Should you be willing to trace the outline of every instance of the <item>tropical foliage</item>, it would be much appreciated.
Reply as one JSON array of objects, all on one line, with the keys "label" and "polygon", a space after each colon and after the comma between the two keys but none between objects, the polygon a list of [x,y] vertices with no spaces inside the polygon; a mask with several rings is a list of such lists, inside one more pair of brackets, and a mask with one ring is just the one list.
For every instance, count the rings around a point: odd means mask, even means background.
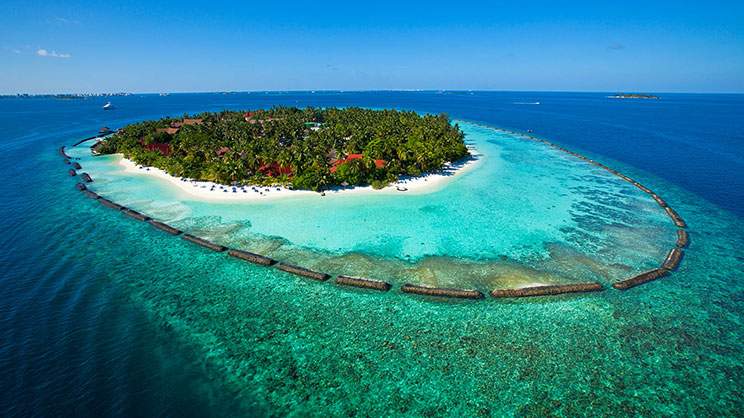
[{"label": "tropical foliage", "polygon": [[376,187],[382,187],[403,175],[417,175],[442,168],[448,162],[468,156],[463,133],[456,124],[452,125],[446,115],[420,115],[414,112],[392,110],[291,108],[281,107],[249,112],[225,111],[136,123],[123,128],[100,145],[96,151],[105,154],[120,153],[139,164],[158,167],[175,176],[228,184],[284,184],[300,189],[321,190],[330,186],[371,184]]}]

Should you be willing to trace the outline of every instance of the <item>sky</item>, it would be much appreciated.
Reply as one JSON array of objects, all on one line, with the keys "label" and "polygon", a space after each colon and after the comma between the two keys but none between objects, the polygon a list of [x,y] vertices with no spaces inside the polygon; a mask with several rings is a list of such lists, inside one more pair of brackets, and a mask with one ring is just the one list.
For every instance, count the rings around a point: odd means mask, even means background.
[{"label": "sky", "polygon": [[371,2],[209,1],[150,2],[146,1],[66,1],[4,0],[0,6],[0,94],[30,93],[247,91],[260,90],[396,90],[421,89],[643,92],[723,92],[744,93],[744,1],[577,1],[459,2],[375,1]]}]

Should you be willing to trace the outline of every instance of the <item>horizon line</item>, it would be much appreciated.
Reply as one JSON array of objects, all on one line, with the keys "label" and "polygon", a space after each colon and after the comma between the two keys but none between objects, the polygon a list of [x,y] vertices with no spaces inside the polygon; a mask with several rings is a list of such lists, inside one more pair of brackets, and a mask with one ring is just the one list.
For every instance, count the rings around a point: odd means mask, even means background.
[{"label": "horizon line", "polygon": [[74,92],[61,92],[31,93],[26,92],[6,93],[1,93],[0,97],[35,96],[85,95],[97,96],[106,95],[117,95],[128,94],[132,95],[185,94],[235,94],[258,93],[352,93],[387,92],[483,92],[546,93],[596,93],[619,94],[705,94],[738,95],[744,94],[744,91],[652,91],[630,90],[531,90],[509,89],[440,89],[436,88],[428,89],[404,89],[301,89],[279,90],[269,89],[247,90],[190,90],[168,91],[109,91],[87,92],[82,91]]}]

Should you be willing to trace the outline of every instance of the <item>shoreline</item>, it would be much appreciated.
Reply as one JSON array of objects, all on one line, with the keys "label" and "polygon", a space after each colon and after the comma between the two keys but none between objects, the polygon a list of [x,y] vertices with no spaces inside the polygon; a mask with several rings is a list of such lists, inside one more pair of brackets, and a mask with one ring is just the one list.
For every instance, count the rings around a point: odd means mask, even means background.
[{"label": "shoreline", "polygon": [[403,196],[407,194],[419,195],[436,192],[460,175],[470,171],[477,166],[483,157],[474,147],[468,147],[471,157],[452,163],[447,163],[443,169],[416,177],[401,177],[395,182],[381,189],[375,189],[370,186],[364,186],[346,187],[338,186],[325,190],[323,195],[319,192],[307,190],[292,190],[282,186],[256,186],[250,185],[233,187],[212,182],[177,178],[158,168],[141,166],[119,154],[113,154],[117,159],[116,164],[123,168],[124,173],[150,176],[169,183],[191,196],[204,201],[261,201],[314,196],[322,197],[335,196],[346,196],[368,194],[397,194]]},{"label": "shoreline", "polygon": [[[662,207],[677,227],[677,241],[660,266],[629,278],[612,283],[613,288],[624,291],[668,275],[677,269],[684,255],[683,248],[688,245],[688,234],[684,229],[687,225],[671,207],[655,193],[638,182],[599,162],[544,139],[522,134],[514,133],[516,137],[541,143],[605,170],[649,195]],[[311,191],[297,191],[275,186],[271,187],[236,187],[176,178],[157,168],[137,166],[133,161],[124,158],[122,154],[114,154],[117,164],[124,168],[123,173],[151,175],[174,184],[189,194],[198,196],[205,200],[227,201],[232,200],[245,201],[317,194]],[[483,155],[476,152],[475,148],[469,147],[472,155],[455,163],[449,163],[441,170],[418,177],[402,179],[380,190],[374,190],[370,186],[362,187],[337,188],[327,191],[333,194],[369,194],[375,192],[399,193],[399,186],[411,187],[414,193],[429,193],[438,189],[450,179],[475,167]],[[597,282],[584,282],[557,285],[529,282],[511,288],[491,290],[493,298],[514,297],[549,296],[561,294],[604,290],[604,286]],[[87,189],[83,183],[78,183],[78,188],[105,206],[116,209],[136,219],[149,222],[155,227],[175,235],[183,233],[183,238],[196,244],[218,252],[229,250],[225,246],[194,236],[152,219],[146,215],[117,204]],[[435,288],[404,283],[400,290],[405,293],[414,293],[432,296],[465,297],[477,296],[483,299],[483,293],[473,289]],[[274,260],[265,256],[240,250],[231,251],[242,251],[240,257],[254,263],[270,265]],[[319,273],[300,266],[289,265],[290,272],[313,278],[319,277],[328,278],[328,273]],[[351,277],[360,287],[370,287],[369,283],[363,279]],[[380,290],[389,290],[391,285],[387,284]],[[58,152],[66,157],[63,146]],[[336,282],[343,285],[339,280],[345,276],[338,276]],[[407,291],[412,285],[416,291]]]}]

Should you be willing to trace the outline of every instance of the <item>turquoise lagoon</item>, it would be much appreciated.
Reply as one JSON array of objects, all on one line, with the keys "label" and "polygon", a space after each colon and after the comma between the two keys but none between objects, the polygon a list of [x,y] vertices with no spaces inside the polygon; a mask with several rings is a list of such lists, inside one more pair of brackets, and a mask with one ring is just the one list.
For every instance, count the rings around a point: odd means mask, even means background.
[{"label": "turquoise lagoon", "polygon": [[[196,235],[235,248],[245,249],[332,273],[368,276],[395,282],[404,281],[429,285],[476,288],[487,291],[492,288],[595,280],[608,284],[657,266],[676,239],[675,230],[666,214],[649,196],[611,174],[574,157],[514,134],[460,121],[469,145],[474,147],[475,166],[427,192],[350,194],[336,193],[260,201],[203,201],[152,175],[125,173],[116,156],[92,157],[86,147],[70,150],[96,180],[90,187],[102,195]],[[214,192],[220,198],[221,189]]]},{"label": "turquoise lagoon", "polygon": [[[653,102],[608,101],[603,95],[564,93],[492,93],[454,94],[381,92],[363,93],[133,96],[117,99],[117,111],[103,112],[95,101],[0,99],[0,167],[7,181],[1,182],[0,323],[0,415],[7,416],[545,416],[609,415],[614,416],[738,416],[744,408],[744,284],[744,224],[741,212],[742,151],[744,102],[740,96],[670,95]],[[667,277],[624,292],[610,288],[600,293],[514,300],[444,301],[401,294],[396,286],[404,281],[477,287],[482,290],[533,282],[601,281],[605,286],[658,263],[675,240],[673,224],[649,197],[607,173],[547,147],[471,122],[461,124],[481,156],[477,167],[427,195],[332,195],[249,204],[199,202],[152,178],[123,176],[111,160],[90,157],[86,148],[72,149],[97,180],[91,187],[117,201],[213,240],[334,272],[365,274],[397,284],[387,293],[347,289],[308,280],[211,252],[112,211],[78,193],[56,151],[104,125],[115,128],[132,121],[205,110],[236,109],[295,103],[318,105],[399,106],[424,111],[447,111],[460,119],[535,132],[624,172],[659,193],[688,222],[691,242],[678,271]],[[514,102],[539,101],[541,106],[514,106]]]}]

